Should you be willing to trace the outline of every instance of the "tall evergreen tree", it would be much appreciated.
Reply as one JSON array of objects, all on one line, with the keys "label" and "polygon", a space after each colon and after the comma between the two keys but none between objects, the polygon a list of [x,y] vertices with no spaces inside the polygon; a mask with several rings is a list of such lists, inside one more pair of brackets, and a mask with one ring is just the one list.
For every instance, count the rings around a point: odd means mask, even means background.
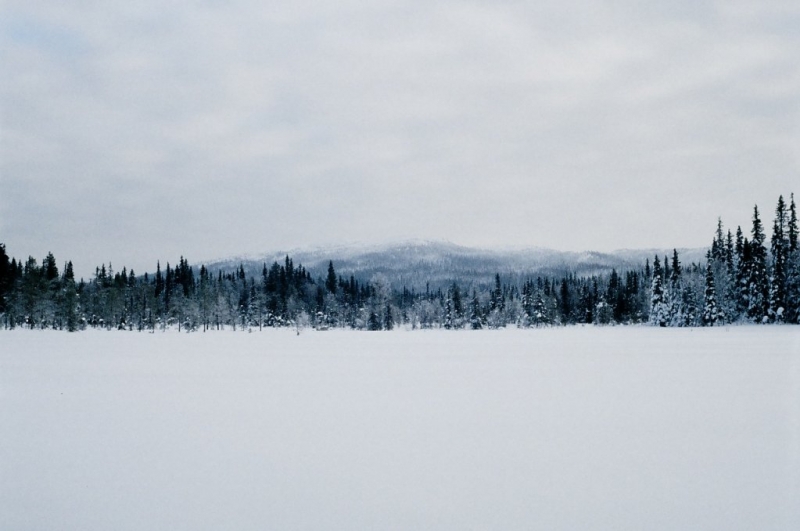
[{"label": "tall evergreen tree", "polygon": [[59,276],[59,272],[57,267],[56,260],[52,253],[48,253],[42,264],[42,271],[44,279],[49,283],[57,280]]},{"label": "tall evergreen tree", "polygon": [[713,326],[722,321],[722,315],[717,304],[714,276],[712,268],[713,257],[710,252],[707,259],[705,282],[704,301],[704,309],[702,319],[703,326]]},{"label": "tall evergreen tree", "polygon": [[800,249],[798,246],[798,223],[794,196],[793,193],[790,197],[789,215],[786,229],[787,241],[786,265],[785,300],[785,321],[789,323],[796,323],[800,324]]},{"label": "tall evergreen tree", "polygon": [[453,323],[456,328],[461,328],[464,316],[464,308],[460,289],[457,283],[453,281],[451,291],[453,310]]},{"label": "tall evergreen tree", "polygon": [[796,209],[793,192],[790,197],[789,219],[787,229],[787,234],[789,246],[789,252],[793,252],[798,250],[798,222]]},{"label": "tall evergreen tree", "polygon": [[455,321],[453,305],[452,294],[452,288],[448,290],[445,300],[443,320],[443,327],[448,330],[455,328],[454,321]]},{"label": "tall evergreen tree", "polygon": [[771,244],[772,265],[769,286],[769,315],[771,320],[782,322],[785,316],[785,296],[789,247],[788,241],[786,237],[787,223],[786,207],[782,196],[780,196],[776,208]]},{"label": "tall evergreen tree", "polygon": [[[736,269],[734,281],[734,285],[736,316],[736,320],[746,317],[749,298],[749,281],[751,264],[752,260],[749,240],[744,237],[740,225],[737,229],[735,253],[736,251]],[[733,317],[729,315],[729,320]]]},{"label": "tall evergreen tree", "polygon": [[477,293],[474,289],[473,292],[472,301],[470,305],[470,326],[473,330],[477,330],[483,328],[483,319],[480,302]]},{"label": "tall evergreen tree", "polygon": [[666,327],[668,320],[668,313],[664,299],[663,278],[663,274],[660,262],[656,254],[653,264],[653,275],[651,287],[650,323],[657,326]]},{"label": "tall evergreen tree", "polygon": [[0,244],[0,314],[4,314],[8,309],[8,298],[9,298],[12,286],[12,276],[13,274],[10,261],[4,244]]},{"label": "tall evergreen tree", "polygon": [[572,303],[568,283],[566,278],[563,278],[561,282],[560,291],[560,300],[562,319],[563,324],[567,324],[571,321]]},{"label": "tall evergreen tree", "polygon": [[502,310],[502,290],[500,277],[498,272],[495,276],[495,289],[491,292],[490,305],[490,311],[497,311]]},{"label": "tall evergreen tree", "polygon": [[388,302],[387,302],[385,310],[384,319],[384,330],[391,330],[394,328],[395,320],[394,313],[392,309],[392,305]]},{"label": "tall evergreen tree", "polygon": [[735,256],[733,236],[729,229],[726,236],[725,250],[726,260],[726,268],[729,278],[733,278],[735,270]]},{"label": "tall evergreen tree", "polygon": [[748,282],[748,302],[747,315],[750,320],[756,322],[762,322],[768,317],[769,301],[769,288],[767,274],[767,266],[764,229],[760,219],[757,206],[754,206],[751,246],[751,261]]},{"label": "tall evergreen tree", "polygon": [[722,262],[725,258],[725,244],[723,232],[723,226],[721,218],[718,218],[716,233],[712,243],[711,252],[711,258],[715,261]]},{"label": "tall evergreen tree", "polygon": [[79,330],[79,313],[77,288],[74,276],[73,265],[70,260],[66,265],[63,277],[64,293],[61,311],[65,321],[65,325],[68,331],[73,332]]},{"label": "tall evergreen tree", "polygon": [[327,278],[325,284],[326,290],[335,295],[337,288],[337,279],[334,267],[332,261],[329,261],[328,269],[327,274]]},{"label": "tall evergreen tree", "polygon": [[164,290],[164,278],[160,268],[160,260],[157,263],[157,268],[155,278],[155,296],[160,297]]},{"label": "tall evergreen tree", "polygon": [[[666,293],[665,300],[668,312],[668,322],[673,326],[683,326],[685,321],[684,310],[684,299],[681,279],[682,277],[682,272],[677,250],[673,248],[673,253],[669,278],[669,288]],[[721,224],[718,228],[718,233],[721,238]],[[719,258],[722,259],[722,253]]]}]

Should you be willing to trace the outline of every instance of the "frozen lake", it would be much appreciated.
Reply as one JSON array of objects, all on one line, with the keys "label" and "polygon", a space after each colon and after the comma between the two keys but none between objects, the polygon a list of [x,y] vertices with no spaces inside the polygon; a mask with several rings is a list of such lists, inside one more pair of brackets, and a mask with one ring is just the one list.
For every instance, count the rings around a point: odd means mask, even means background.
[{"label": "frozen lake", "polygon": [[800,530],[800,327],[732,327],[728,329],[576,328],[488,331],[303,332],[272,330],[262,332],[166,333],[0,331],[0,529],[17,530],[459,530]]}]

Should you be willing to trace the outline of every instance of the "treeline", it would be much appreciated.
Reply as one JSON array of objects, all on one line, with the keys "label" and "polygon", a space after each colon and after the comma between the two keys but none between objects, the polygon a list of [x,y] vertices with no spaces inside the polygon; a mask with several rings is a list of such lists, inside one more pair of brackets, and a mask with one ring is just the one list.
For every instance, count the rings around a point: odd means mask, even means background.
[{"label": "treeline", "polygon": [[247,275],[242,265],[234,271],[211,272],[203,265],[197,270],[182,256],[174,267],[158,263],[154,274],[136,275],[133,270],[114,271],[111,264],[98,267],[92,280],[76,280],[71,261],[60,269],[51,253],[39,264],[32,256],[24,261],[10,257],[0,243],[0,325],[5,328],[21,327],[77,331],[88,327],[127,330],[248,330],[276,327],[350,328],[364,330],[388,330],[400,325],[415,328],[471,329],[579,324],[626,324],[647,323],[658,326],[711,326],[726,323],[797,323],[800,316],[800,253],[797,246],[797,217],[793,195],[789,207],[779,198],[769,245],[756,206],[749,238],[739,229],[725,233],[720,220],[705,263],[682,264],[678,253],[646,261],[641,268],[595,276],[541,276],[520,282],[506,281],[498,274],[489,288],[476,288],[454,279],[447,289],[425,290],[392,287],[386,277],[378,273],[369,279],[338,276],[331,261],[326,273],[315,278],[301,264],[295,265],[288,255],[282,263],[264,264],[260,276]]},{"label": "treeline", "polygon": [[[687,279],[682,276],[676,255],[673,260],[671,271],[661,269],[658,262],[654,262],[654,275],[651,287],[651,323],[663,326],[712,326],[716,324],[742,322],[765,323],[798,323],[800,319],[800,252],[798,248],[798,224],[793,193],[788,207],[781,195],[776,206],[771,238],[768,243],[758,207],[754,207],[750,237],[744,237],[741,227],[737,227],[735,236],[729,229],[725,234],[721,219],[707,254],[702,284],[697,277]],[[698,312],[695,302],[702,292],[702,312]]]}]

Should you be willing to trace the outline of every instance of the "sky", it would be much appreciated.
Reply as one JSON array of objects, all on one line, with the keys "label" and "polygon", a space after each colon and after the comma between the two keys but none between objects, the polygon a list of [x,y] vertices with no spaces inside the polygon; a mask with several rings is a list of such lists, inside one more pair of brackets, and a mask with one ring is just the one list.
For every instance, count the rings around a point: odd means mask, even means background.
[{"label": "sky", "polygon": [[344,0],[334,1],[59,1],[5,0],[0,8],[0,234],[10,256],[43,258],[51,250],[59,261],[73,260],[78,274],[89,275],[101,262],[143,271],[185,255],[191,263],[234,255],[354,242],[376,243],[415,239],[443,240],[478,247],[548,247],[565,251],[707,246],[720,216],[726,226],[749,228],[753,205],[758,204],[768,229],[778,196],[800,191],[800,8],[797,1],[488,1]]}]

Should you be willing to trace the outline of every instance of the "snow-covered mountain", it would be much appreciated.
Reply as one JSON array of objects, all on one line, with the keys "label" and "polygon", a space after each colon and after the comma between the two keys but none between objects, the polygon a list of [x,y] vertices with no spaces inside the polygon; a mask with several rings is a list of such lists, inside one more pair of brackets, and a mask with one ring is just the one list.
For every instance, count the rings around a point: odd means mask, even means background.
[{"label": "snow-covered mountain", "polygon": [[[570,272],[582,276],[607,273],[616,268],[618,272],[643,267],[646,258],[652,262],[654,255],[672,257],[672,249],[621,250],[608,253],[590,251],[580,252],[566,252],[543,248],[503,249],[485,249],[466,247],[447,242],[419,240],[410,241],[379,245],[347,245],[322,248],[300,249],[229,258],[212,262],[206,265],[212,271],[226,271],[243,266],[247,274],[258,277],[265,263],[268,267],[274,262],[283,263],[287,254],[296,266],[302,264],[314,278],[326,275],[328,264],[331,260],[338,275],[353,276],[360,280],[367,280],[377,273],[384,274],[395,287],[425,289],[426,283],[435,288],[453,281],[479,286],[491,284],[496,273],[506,280],[521,280],[537,276],[560,276]],[[706,250],[702,249],[677,249],[681,262],[686,265],[703,261]]]}]

